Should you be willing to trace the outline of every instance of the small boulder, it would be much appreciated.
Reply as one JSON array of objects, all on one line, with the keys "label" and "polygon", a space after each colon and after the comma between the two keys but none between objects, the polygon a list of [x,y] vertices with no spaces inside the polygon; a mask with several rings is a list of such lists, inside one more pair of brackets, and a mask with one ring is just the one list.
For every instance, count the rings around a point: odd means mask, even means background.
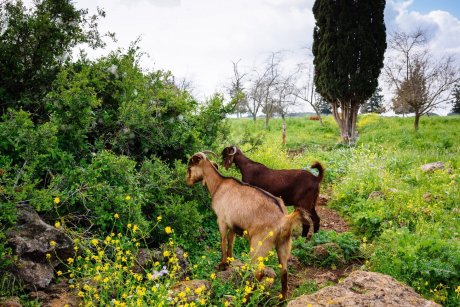
[{"label": "small boulder", "polygon": [[19,297],[14,296],[16,297],[0,298],[0,307],[22,307]]},{"label": "small boulder", "polygon": [[[133,272],[138,273],[151,269],[156,261],[163,263],[168,261],[168,257],[163,256],[163,252],[162,249],[154,249],[140,248],[136,256],[135,264],[133,268]],[[177,258],[180,269],[176,273],[176,277],[181,280],[185,278],[190,275],[190,271],[188,259],[185,256],[185,251],[181,248],[177,247],[175,253],[175,257]]]},{"label": "small boulder", "polygon": [[321,286],[329,282],[337,283],[338,281],[338,276],[335,274],[331,272],[327,272],[316,276],[315,278],[315,282],[319,285]]},{"label": "small boulder", "polygon": [[431,193],[425,192],[423,195],[424,200],[427,202],[431,202],[432,198],[432,197]]},{"label": "small boulder", "polygon": [[383,192],[379,191],[374,191],[369,194],[368,199],[376,199],[381,200],[385,199],[385,196]]},{"label": "small boulder", "polygon": [[210,282],[206,280],[190,280],[186,281],[182,281],[172,286],[171,290],[172,292],[172,296],[175,301],[184,300],[189,303],[198,300],[200,296],[208,294],[209,295],[212,288]]},{"label": "small boulder", "polygon": [[[45,223],[31,206],[25,203],[17,204],[18,216],[17,225],[6,232],[7,243],[12,247],[14,258],[19,259],[11,265],[10,271],[24,282],[27,289],[32,290],[45,288],[51,281],[53,277],[53,269],[61,262],[57,259],[66,259],[73,256],[73,243],[70,237],[63,231]],[[52,257],[48,260],[46,256],[48,253]],[[50,244],[53,240],[55,244]]]},{"label": "small boulder", "polygon": [[438,162],[434,162],[426,164],[421,166],[422,171],[427,172],[432,172],[436,170],[441,170],[445,168],[445,164],[444,162],[436,161]]},{"label": "small boulder", "polygon": [[411,288],[397,281],[392,277],[378,273],[362,271],[354,271],[343,281],[336,285],[324,288],[312,294],[301,296],[289,302],[286,307],[321,306],[354,306],[358,307],[363,306],[394,306],[417,307],[434,307],[439,305],[431,301],[424,299]]},{"label": "small boulder", "polygon": [[321,206],[325,206],[330,201],[330,197],[326,195],[320,194],[317,201],[317,205]]}]

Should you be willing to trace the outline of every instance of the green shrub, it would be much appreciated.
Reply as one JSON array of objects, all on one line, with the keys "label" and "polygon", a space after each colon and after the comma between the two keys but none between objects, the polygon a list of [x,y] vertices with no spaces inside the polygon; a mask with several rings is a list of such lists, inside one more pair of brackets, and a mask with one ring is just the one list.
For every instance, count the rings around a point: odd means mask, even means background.
[{"label": "green shrub", "polygon": [[[396,230],[387,230],[376,240],[373,247],[374,251],[371,256],[370,261],[370,269],[390,275],[400,280],[413,287],[419,292],[430,298],[434,299],[440,303],[445,303],[448,297],[453,300],[448,303],[459,302],[458,295],[456,298],[455,289],[459,286],[460,280],[460,245],[457,239],[446,240],[441,238],[434,232],[429,236],[411,232],[406,228],[401,228]],[[450,289],[443,296],[438,293],[440,288]]]},{"label": "green shrub", "polygon": [[[361,257],[360,248],[360,242],[351,232],[338,233],[334,231],[325,231],[321,230],[313,235],[309,241],[306,241],[305,238],[299,238],[294,241],[293,249],[292,253],[303,263],[309,265],[317,265],[326,267],[335,266],[340,266],[344,264],[344,261],[348,262]],[[315,247],[321,245],[325,246],[328,256],[321,255],[317,255],[314,253]]]},{"label": "green shrub", "polygon": [[[60,201],[56,206],[56,210],[61,215],[68,215],[69,219],[84,217],[77,224],[88,226],[92,225],[103,231],[110,231],[116,213],[119,217],[119,222],[114,225],[118,231],[123,223],[137,224],[143,230],[149,229],[149,224],[142,212],[142,208],[145,204],[144,195],[139,183],[139,177],[136,171],[136,162],[127,157],[114,155],[106,150],[94,155],[89,165],[82,162],[81,166],[65,170],[62,175],[56,176],[52,182],[52,188],[59,191],[58,197]],[[78,222],[72,219],[73,223]]]}]

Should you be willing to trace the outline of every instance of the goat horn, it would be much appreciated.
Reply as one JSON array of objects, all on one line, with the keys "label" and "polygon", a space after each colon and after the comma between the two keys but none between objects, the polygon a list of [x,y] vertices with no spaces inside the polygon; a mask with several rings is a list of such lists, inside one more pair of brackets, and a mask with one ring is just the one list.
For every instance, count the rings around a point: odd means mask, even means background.
[{"label": "goat horn", "polygon": [[209,150],[205,150],[201,152],[207,154],[211,154],[214,155],[217,159],[218,157],[219,156],[215,153]]},{"label": "goat horn", "polygon": [[233,152],[229,153],[228,155],[235,155],[237,151],[237,149],[234,145],[233,148],[232,146]]}]

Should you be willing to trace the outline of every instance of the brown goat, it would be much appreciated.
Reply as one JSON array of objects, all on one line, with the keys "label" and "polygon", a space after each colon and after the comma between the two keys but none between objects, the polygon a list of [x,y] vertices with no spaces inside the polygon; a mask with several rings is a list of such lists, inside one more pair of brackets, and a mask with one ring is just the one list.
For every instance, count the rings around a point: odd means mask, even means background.
[{"label": "brown goat", "polygon": [[[296,210],[288,215],[282,200],[259,188],[243,183],[235,178],[222,176],[203,152],[198,152],[191,157],[188,163],[186,181],[189,187],[200,181],[208,189],[212,199],[212,208],[216,214],[221,240],[221,248],[222,256],[219,268],[224,270],[227,266],[227,258],[232,256],[233,243],[235,234],[241,235],[245,234],[249,238],[251,250],[250,254],[253,262],[257,261],[259,257],[265,257],[274,246],[276,249],[281,269],[282,296],[286,299],[287,291],[287,261],[290,255],[291,247],[291,233],[294,226],[303,223],[312,223],[308,213],[303,210]],[[258,280],[263,277],[263,273],[259,271],[255,274]]]},{"label": "brown goat", "polygon": [[[249,184],[259,187],[278,197],[282,198],[286,205],[291,205],[306,210],[310,215],[313,222],[313,230],[315,233],[319,230],[320,224],[320,219],[315,208],[320,190],[320,184],[324,175],[324,167],[317,161],[310,167],[318,169],[319,173],[317,177],[307,171],[294,169],[290,170],[273,170],[260,163],[253,161],[248,158],[236,147],[227,147],[222,151],[223,165],[227,170],[234,162],[242,175],[242,181]],[[310,225],[305,223],[302,228],[302,236],[307,237]]]}]

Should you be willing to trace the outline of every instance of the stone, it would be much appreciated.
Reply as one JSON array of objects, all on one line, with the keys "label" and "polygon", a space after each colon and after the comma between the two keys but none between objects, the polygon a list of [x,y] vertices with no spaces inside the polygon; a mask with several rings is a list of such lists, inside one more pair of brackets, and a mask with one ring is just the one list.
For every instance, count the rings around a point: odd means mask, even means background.
[{"label": "stone", "polygon": [[19,297],[13,296],[15,297],[1,298],[0,299],[0,307],[22,307],[22,305]]},{"label": "stone", "polygon": [[198,300],[200,296],[206,295],[210,295],[212,287],[210,282],[206,280],[190,280],[186,281],[182,281],[176,284],[171,287],[172,295],[174,298],[179,299],[181,292],[185,293],[185,300],[189,303]]},{"label": "stone", "polygon": [[64,306],[75,307],[80,306],[81,300],[74,291],[69,291],[69,286],[66,280],[62,279],[60,283],[55,284],[51,284],[50,286],[43,290],[30,292],[28,297],[32,300],[36,300],[40,301],[40,306],[45,307],[60,307]]},{"label": "stone", "polygon": [[[17,224],[6,232],[7,243],[12,247],[14,261],[9,270],[23,281],[26,289],[32,290],[45,288],[52,281],[54,268],[60,263],[59,259],[66,259],[73,256],[73,243],[70,237],[62,230],[56,228],[44,222],[33,208],[29,205],[25,203],[17,204],[18,214]],[[55,247],[50,244],[51,240],[56,242]],[[46,259],[46,254],[51,254],[51,259]]]},{"label": "stone", "polygon": [[310,295],[303,295],[289,302],[286,307],[299,307],[310,306],[314,307],[321,306],[348,306],[352,307],[377,306],[433,307],[440,306],[434,302],[424,299],[411,288],[397,281],[393,277],[378,273],[362,271],[354,271],[345,279],[337,285],[326,287]]},{"label": "stone", "polygon": [[445,168],[445,163],[440,161],[436,161],[438,162],[434,162],[426,164],[421,166],[422,171],[427,172],[432,172],[436,170],[441,170]]},{"label": "stone", "polygon": [[54,276],[54,271],[52,265],[45,263],[36,262],[28,260],[20,259],[15,262],[10,271],[16,276],[20,278],[26,285],[26,289],[30,290],[34,290],[35,288],[42,289],[48,286],[51,282]]},{"label": "stone", "polygon": [[317,201],[317,205],[322,206],[326,206],[330,199],[330,197],[326,195],[320,194]]},{"label": "stone", "polygon": [[326,272],[315,277],[315,282],[320,286],[325,284],[329,282],[337,283],[338,281],[338,276],[331,272]]},{"label": "stone", "polygon": [[424,200],[427,202],[431,202],[432,198],[432,197],[431,193],[425,192],[423,195]]},{"label": "stone", "polygon": [[379,191],[374,191],[369,194],[368,199],[385,199],[385,196],[383,192]]}]

